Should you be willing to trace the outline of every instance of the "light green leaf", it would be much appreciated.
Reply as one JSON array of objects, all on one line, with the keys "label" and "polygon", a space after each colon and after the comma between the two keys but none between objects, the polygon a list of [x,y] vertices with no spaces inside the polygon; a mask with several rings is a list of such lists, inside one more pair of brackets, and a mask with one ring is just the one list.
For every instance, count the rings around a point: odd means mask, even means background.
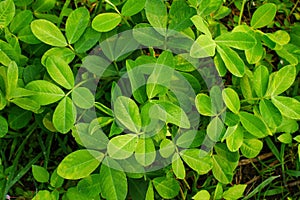
[{"label": "light green leaf", "polygon": [[282,116],[280,112],[274,105],[270,100],[269,100],[264,99],[259,102],[259,109],[263,119],[267,124],[268,126],[272,128],[276,128],[280,126],[282,121]]},{"label": "light green leaf", "polygon": [[51,22],[47,20],[43,19],[38,19],[31,22],[31,29],[33,33],[38,39],[47,44],[52,46],[63,47],[67,45],[66,39],[58,27],[56,26]]},{"label": "light green leaf", "polygon": [[8,132],[8,123],[6,119],[4,117],[0,116],[0,138],[4,137]]},{"label": "light green leaf", "polygon": [[185,168],[183,163],[178,153],[175,153],[172,158],[172,168],[175,175],[178,179],[184,179],[186,175]]},{"label": "light green leaf", "polygon": [[235,90],[234,90],[231,88],[225,88],[222,92],[222,96],[224,101],[226,105],[233,113],[238,114],[240,109],[240,102],[239,97]]},{"label": "light green leaf", "polygon": [[123,6],[121,12],[122,15],[125,16],[132,16],[138,13],[143,10],[146,2],[146,0],[141,0],[138,2],[137,2],[134,0],[127,0]]},{"label": "light green leaf", "polygon": [[168,19],[167,8],[163,0],[146,0],[145,8],[146,14],[146,16],[149,22],[158,32],[163,33],[166,31],[164,30],[167,26]]},{"label": "light green leaf", "polygon": [[5,0],[0,2],[0,28],[7,27],[12,20],[13,20],[15,13],[15,5],[13,0]]},{"label": "light green leaf", "polygon": [[51,194],[49,191],[45,190],[40,190],[34,197],[32,200],[37,200],[44,199],[51,200],[55,200],[54,196],[52,195]]},{"label": "light green leaf", "polygon": [[272,97],[272,103],[278,108],[282,115],[288,118],[299,120],[300,118],[300,102],[297,100],[293,98],[281,96],[275,96],[277,97]]},{"label": "light green leaf", "polygon": [[253,158],[257,156],[259,154],[263,147],[263,142],[257,139],[244,139],[243,143],[240,149],[243,155],[248,158]]},{"label": "light green leaf", "polygon": [[41,60],[42,65],[46,66],[46,60],[50,57],[59,57],[64,60],[68,64],[72,62],[75,57],[75,53],[70,49],[65,47],[53,47],[44,53]]},{"label": "light green leaf", "polygon": [[214,117],[210,122],[207,127],[207,129],[206,131],[208,136],[212,141],[216,142],[220,140],[220,136],[221,136],[224,130],[224,124],[222,120],[218,117]]},{"label": "light green leaf", "polygon": [[52,174],[51,173],[50,181],[50,185],[55,188],[58,188],[62,186],[64,181],[64,179],[57,174],[57,170],[56,168]]},{"label": "light green leaf", "polygon": [[191,20],[195,26],[196,26],[197,30],[201,31],[203,33],[208,36],[211,36],[211,33],[208,27],[208,25],[200,15],[194,15],[191,19]]},{"label": "light green leaf", "polygon": [[71,89],[74,85],[74,76],[72,71],[70,67],[67,63],[66,61],[59,57],[55,56],[50,56],[52,57],[48,57],[46,61],[46,67],[47,71],[53,80],[60,85],[67,89]]},{"label": "light green leaf", "polygon": [[121,168],[119,164],[115,161],[114,160],[107,157],[103,162],[100,169],[100,176],[101,191],[102,197],[108,200],[117,200],[115,199],[121,200],[125,200],[127,195],[128,189],[127,179],[126,176],[125,172],[117,170],[117,169]]},{"label": "light green leaf", "polygon": [[191,57],[196,58],[203,58],[211,56],[214,56],[215,52],[216,44],[214,40],[213,40],[211,36],[207,35],[200,35],[194,43],[191,48],[190,53]]},{"label": "light green leaf", "polygon": [[258,28],[262,28],[262,27],[266,26],[272,22],[276,14],[276,5],[272,3],[266,3],[258,8],[253,14],[250,24],[254,29]]},{"label": "light green leaf", "polygon": [[215,116],[217,113],[216,108],[213,106],[212,101],[212,100],[208,95],[201,93],[197,95],[195,99],[195,104],[197,109],[199,113],[205,116]]},{"label": "light green leaf", "polygon": [[192,199],[197,200],[210,200],[210,196],[211,197],[208,191],[206,190],[201,190],[195,194],[192,198]]},{"label": "light green leaf", "polygon": [[72,99],[74,104],[80,108],[84,109],[88,109],[92,107],[93,107],[95,98],[91,91],[88,88],[84,87],[78,87],[74,89],[72,93]]},{"label": "light green leaf", "polygon": [[[243,143],[243,139],[244,135],[243,130],[241,127],[241,126],[238,125],[234,127],[234,131],[233,129],[230,134],[226,137],[226,142],[228,149],[232,152],[236,152],[241,147]],[[232,127],[228,127],[226,132],[225,134],[226,136],[227,131]]]},{"label": "light green leaf", "polygon": [[66,156],[58,166],[57,172],[59,176],[60,176],[66,179],[70,179],[74,180],[83,178],[89,176],[99,165],[104,157],[104,154],[98,151],[85,149],[83,150],[78,150]]},{"label": "light green leaf", "polygon": [[111,157],[115,159],[125,159],[130,157],[134,152],[137,146],[138,138],[136,135],[132,134],[128,134],[124,135],[120,135],[115,137],[110,140],[107,146],[107,151],[110,156]]},{"label": "light green leaf", "polygon": [[53,8],[55,7],[56,0],[36,0],[33,5],[33,8],[35,12],[45,12],[49,11]]},{"label": "light green leaf", "polygon": [[119,96],[114,103],[114,113],[117,120],[125,127],[131,131],[138,134],[141,128],[141,117],[139,111],[139,109],[135,102],[131,99],[127,97],[123,96]]},{"label": "light green leaf", "polygon": [[102,13],[98,15],[93,19],[92,24],[92,28],[97,31],[100,32],[107,32],[112,30],[116,27],[117,27],[119,23],[120,23],[122,19],[120,15],[116,13],[112,13],[106,12],[108,13]]},{"label": "light green leaf", "polygon": [[152,102],[156,103],[150,111],[150,116],[151,116],[155,119],[159,119],[167,123],[175,124],[176,125],[182,128],[190,128],[190,123],[189,119],[186,114],[182,108],[170,102],[166,101],[154,101]]},{"label": "light green leaf", "polygon": [[187,165],[197,172],[200,176],[201,175],[208,173],[212,168],[212,160],[209,154],[205,156],[205,152],[203,150],[199,149],[187,149],[182,151],[181,150],[180,155],[181,157]]},{"label": "light green leaf", "polygon": [[54,84],[50,82],[43,80],[38,80],[30,82],[26,85],[25,89],[30,90],[35,92],[33,96],[29,97],[32,99],[37,102],[41,105],[47,105],[58,101],[64,97],[65,95],[64,91]]},{"label": "light green leaf", "polygon": [[74,48],[77,53],[83,53],[89,50],[100,40],[101,35],[102,34],[93,29],[89,26],[85,31],[81,37],[79,39],[74,45]]},{"label": "light green leaf", "polygon": [[149,184],[146,194],[145,200],[154,200],[154,192],[152,183],[150,180]]},{"label": "light green leaf", "polygon": [[203,132],[195,130],[188,130],[190,131],[185,131],[179,135],[176,136],[176,144],[178,147],[187,148],[194,148],[200,146],[202,142],[204,134],[200,134],[205,132],[203,130]]},{"label": "light green leaf", "polygon": [[15,104],[21,108],[25,110],[27,110],[37,113],[39,112],[40,106],[37,102],[27,97],[21,97],[19,98],[15,98],[10,101],[11,102]]},{"label": "light green leaf", "polygon": [[217,49],[217,50],[223,60],[224,63],[227,69],[234,75],[238,77],[243,77],[245,70],[246,67],[243,61],[236,52],[228,47],[224,46],[219,46],[218,44]]},{"label": "light green leaf", "polygon": [[10,62],[8,66],[7,73],[7,79],[6,92],[6,96],[7,98],[11,98],[12,95],[14,90],[16,90],[16,89],[18,85],[18,67],[16,63],[14,62]]},{"label": "light green leaf", "polygon": [[280,135],[277,139],[281,142],[285,144],[291,144],[292,142],[292,135],[289,133],[284,133]]},{"label": "light green leaf", "polygon": [[268,87],[269,77],[269,72],[266,66],[260,65],[260,66],[256,68],[253,74],[253,86],[255,91],[259,98],[264,96],[266,92]]},{"label": "light green leaf", "polygon": [[171,140],[167,139],[163,139],[160,144],[160,148],[159,150],[160,154],[163,158],[167,158],[171,156],[175,151],[176,146],[174,144]]},{"label": "light green leaf", "polygon": [[264,49],[260,40],[260,37],[258,36],[256,36],[256,42],[257,42],[255,46],[249,49],[245,50],[245,52],[246,58],[249,64],[254,64],[259,62],[262,58],[264,54]]},{"label": "light green leaf", "polygon": [[265,35],[274,42],[280,45],[284,45],[288,44],[290,40],[290,36],[287,32],[282,30],[279,30],[273,33],[266,33]]},{"label": "light green leaf", "polygon": [[235,185],[231,187],[226,191],[223,194],[223,198],[227,200],[235,200],[240,198],[244,196],[243,194],[247,186],[246,184],[241,184],[239,185]]},{"label": "light green leaf", "polygon": [[229,32],[231,33],[226,33],[222,34],[215,39],[216,43],[219,45],[227,46],[235,48],[241,50],[246,50],[252,48],[256,45],[256,40],[252,35],[245,32]]},{"label": "light green leaf", "polygon": [[160,196],[166,199],[170,199],[174,198],[179,194],[180,188],[179,183],[175,180],[177,179],[172,178],[162,177],[158,177],[153,179],[153,184],[156,190]]},{"label": "light green leaf", "polygon": [[76,109],[72,101],[69,97],[65,97],[60,101],[58,105],[54,111],[53,118],[53,124],[56,130],[62,133],[67,133],[73,126],[76,120],[76,113],[77,115]]},{"label": "light green leaf", "polygon": [[148,166],[154,162],[156,157],[156,150],[152,139],[150,138],[148,138],[144,139],[140,138],[137,143],[135,151],[135,157],[138,163],[142,165],[143,166]]},{"label": "light green leaf", "polygon": [[87,27],[88,26],[90,17],[88,9],[84,7],[80,7],[70,13],[66,22],[66,31],[65,29],[67,39],[68,39],[69,44],[72,44],[79,40],[79,39],[82,35]]},{"label": "light green leaf", "polygon": [[138,41],[141,44],[145,46],[154,47],[158,46],[159,47],[163,45],[164,43],[165,38],[156,31],[151,25],[143,23],[140,23],[134,27],[133,32],[134,39]]},{"label": "light green leaf", "polygon": [[262,138],[267,136],[269,135],[269,131],[268,129],[262,120],[258,117],[252,114],[245,112],[240,112],[240,119],[243,126],[247,131],[258,138]]},{"label": "light green leaf", "polygon": [[269,95],[275,96],[280,94],[287,90],[294,82],[296,78],[296,67],[293,65],[288,65],[282,68],[274,74],[273,79],[271,79],[269,85],[267,93]]},{"label": "light green leaf", "polygon": [[36,165],[32,165],[32,172],[33,176],[36,181],[41,183],[45,183],[49,181],[49,172],[44,168]]}]

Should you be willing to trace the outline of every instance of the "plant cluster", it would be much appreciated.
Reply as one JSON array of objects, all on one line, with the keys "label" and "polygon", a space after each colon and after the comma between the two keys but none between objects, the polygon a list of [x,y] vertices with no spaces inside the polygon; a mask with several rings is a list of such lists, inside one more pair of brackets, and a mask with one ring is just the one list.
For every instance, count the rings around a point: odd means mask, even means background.
[{"label": "plant cluster", "polygon": [[[72,200],[89,199],[138,199],[224,199],[228,200],[273,197],[291,197],[299,195],[300,157],[300,138],[299,131],[300,109],[299,73],[300,49],[299,1],[278,0],[266,1],[176,0],[170,1],[156,0],[1,0],[0,6],[0,197],[7,200],[14,196],[20,199]],[[251,165],[255,172],[248,178],[238,178],[244,174],[238,171],[245,165]],[[260,180],[254,177],[258,172]]]}]

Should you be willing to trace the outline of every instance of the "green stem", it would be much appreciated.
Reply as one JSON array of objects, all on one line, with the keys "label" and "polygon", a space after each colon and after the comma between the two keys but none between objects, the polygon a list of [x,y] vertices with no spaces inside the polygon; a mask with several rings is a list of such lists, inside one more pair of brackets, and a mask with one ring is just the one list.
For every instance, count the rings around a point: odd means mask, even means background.
[{"label": "green stem", "polygon": [[239,17],[238,25],[241,25],[242,18],[244,10],[245,4],[247,1],[248,0],[243,0],[241,9]]},{"label": "green stem", "polygon": [[94,80],[94,78],[90,78],[90,79],[85,80],[79,83],[72,88],[65,96],[66,97],[70,95],[73,91],[75,89],[79,87],[85,83],[91,80]]}]

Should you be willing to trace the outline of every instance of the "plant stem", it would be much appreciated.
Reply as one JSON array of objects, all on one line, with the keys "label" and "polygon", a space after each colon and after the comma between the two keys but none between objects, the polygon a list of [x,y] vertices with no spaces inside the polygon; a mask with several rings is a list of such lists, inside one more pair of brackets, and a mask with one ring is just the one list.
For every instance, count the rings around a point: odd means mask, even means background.
[{"label": "plant stem", "polygon": [[242,18],[244,10],[245,4],[247,1],[248,0],[243,0],[241,9],[239,17],[238,25],[241,25]]}]

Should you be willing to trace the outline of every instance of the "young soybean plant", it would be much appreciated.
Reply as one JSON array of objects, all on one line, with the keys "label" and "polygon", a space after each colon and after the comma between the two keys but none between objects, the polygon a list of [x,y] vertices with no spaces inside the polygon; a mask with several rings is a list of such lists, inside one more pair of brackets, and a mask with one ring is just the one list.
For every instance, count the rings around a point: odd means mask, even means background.
[{"label": "young soybean plant", "polygon": [[[230,24],[224,24],[219,20],[231,16],[231,6],[220,0],[207,1],[183,0],[165,1],[159,0],[67,1],[53,0],[21,1],[5,0],[0,2],[0,35],[0,137],[6,139],[22,137],[23,128],[33,123],[33,128],[19,147],[13,166],[9,166],[11,156],[0,158],[0,193],[2,197],[15,191],[14,186],[31,168],[37,192],[32,199],[148,199],[248,199],[254,196],[262,189],[281,177],[271,176],[251,192],[244,181],[236,181],[236,172],[241,158],[255,158],[262,152],[264,141],[270,146],[272,137],[285,144],[299,145],[299,138],[291,135],[299,129],[300,107],[297,79],[298,71],[297,37],[284,30],[271,29],[278,7],[272,3],[263,3],[253,12],[249,23],[242,23],[245,1],[241,7],[239,21],[229,30]],[[43,154],[33,155],[22,171],[18,161],[25,147],[31,148],[27,139],[40,137],[40,129],[47,139],[52,134],[55,139],[39,140]],[[67,155],[59,160],[51,156],[54,146],[53,156],[57,150]],[[1,155],[7,155],[5,145],[1,145]],[[272,150],[279,161],[284,163],[276,151]],[[274,62],[271,57],[275,57],[281,62]],[[61,146],[53,145],[57,140]]]}]

